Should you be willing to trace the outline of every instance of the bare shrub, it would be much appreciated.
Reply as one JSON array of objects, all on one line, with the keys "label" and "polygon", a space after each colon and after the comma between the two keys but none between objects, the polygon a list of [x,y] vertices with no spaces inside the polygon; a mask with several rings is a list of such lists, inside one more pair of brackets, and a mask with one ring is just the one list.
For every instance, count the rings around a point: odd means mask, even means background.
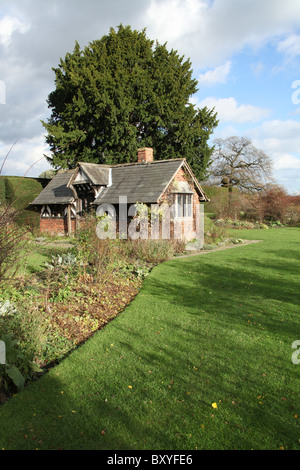
[{"label": "bare shrub", "polygon": [[139,260],[155,265],[168,260],[174,256],[175,252],[179,252],[181,245],[178,243],[174,243],[170,240],[161,240],[163,239],[153,240],[149,239],[145,240],[140,239],[136,240],[130,240],[130,239],[126,241],[126,246],[127,252],[130,258],[134,260]]},{"label": "bare shrub", "polygon": [[285,189],[277,185],[271,185],[266,190],[259,194],[248,198],[248,206],[245,210],[245,218],[261,222],[279,222],[282,224],[294,224],[300,221],[300,202],[297,197],[288,195]]}]

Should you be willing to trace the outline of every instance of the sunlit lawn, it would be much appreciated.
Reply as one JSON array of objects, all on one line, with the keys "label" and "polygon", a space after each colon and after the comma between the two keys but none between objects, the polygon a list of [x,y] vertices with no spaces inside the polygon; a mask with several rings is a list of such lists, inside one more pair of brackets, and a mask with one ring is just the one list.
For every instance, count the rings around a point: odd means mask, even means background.
[{"label": "sunlit lawn", "polygon": [[156,267],[146,279],[140,293],[123,313],[36,382],[29,384],[25,389],[0,408],[0,448],[13,449],[208,449],[300,449],[300,396],[300,366],[292,362],[292,343],[300,337],[299,300],[300,228],[235,231],[236,236],[250,239],[263,239],[260,243],[193,257],[176,259]]},{"label": "sunlit lawn", "polygon": [[39,243],[35,243],[33,240],[28,246],[27,251],[23,252],[18,261],[19,265],[18,274],[20,275],[25,274],[25,275],[38,272],[44,270],[46,262],[51,262],[51,257],[69,251],[71,246],[72,248],[72,244],[65,245],[63,242],[57,241],[50,242],[46,240],[45,242]]}]

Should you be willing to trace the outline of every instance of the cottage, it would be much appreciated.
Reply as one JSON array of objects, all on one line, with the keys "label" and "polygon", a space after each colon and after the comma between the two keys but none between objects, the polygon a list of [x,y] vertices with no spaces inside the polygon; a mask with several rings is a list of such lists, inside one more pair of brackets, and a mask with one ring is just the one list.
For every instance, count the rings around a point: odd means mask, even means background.
[{"label": "cottage", "polygon": [[93,207],[95,209],[109,205],[114,208],[118,223],[120,215],[120,201],[125,202],[127,206],[126,212],[129,220],[133,213],[128,208],[138,203],[146,205],[150,207],[154,204],[160,207],[164,205],[172,208],[170,220],[170,238],[180,238],[177,233],[183,233],[186,240],[196,239],[197,227],[197,208],[208,199],[185,159],[153,160],[153,148],[139,148],[138,153],[138,161],[134,163],[111,165],[107,165],[79,162],[76,169],[59,171],[56,175],[34,200],[31,205],[40,211],[40,230],[60,234],[72,234],[79,228],[81,217]]}]

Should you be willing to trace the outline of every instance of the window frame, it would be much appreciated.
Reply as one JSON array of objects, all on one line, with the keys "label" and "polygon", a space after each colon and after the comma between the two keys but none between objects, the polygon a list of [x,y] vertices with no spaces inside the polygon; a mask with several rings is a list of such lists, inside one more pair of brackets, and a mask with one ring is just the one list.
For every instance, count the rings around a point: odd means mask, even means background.
[{"label": "window frame", "polygon": [[192,203],[193,201],[193,194],[189,193],[176,193],[175,198],[175,205],[176,209],[175,211],[176,219],[192,219],[193,217]]}]

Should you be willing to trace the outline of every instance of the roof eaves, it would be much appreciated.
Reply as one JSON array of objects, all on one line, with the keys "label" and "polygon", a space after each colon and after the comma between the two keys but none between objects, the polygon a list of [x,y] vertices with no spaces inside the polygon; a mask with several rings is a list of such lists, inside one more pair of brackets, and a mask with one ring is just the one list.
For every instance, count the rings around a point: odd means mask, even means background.
[{"label": "roof eaves", "polygon": [[195,177],[189,165],[185,159],[185,165],[191,176],[193,180],[193,181],[198,189],[203,198],[202,201],[205,202],[209,202],[210,200],[205,193],[202,188],[200,184],[196,178]]},{"label": "roof eaves", "polygon": [[79,171],[79,167],[77,167],[77,168],[73,170],[73,173],[67,184],[68,189],[70,186],[71,188],[71,186]]}]

